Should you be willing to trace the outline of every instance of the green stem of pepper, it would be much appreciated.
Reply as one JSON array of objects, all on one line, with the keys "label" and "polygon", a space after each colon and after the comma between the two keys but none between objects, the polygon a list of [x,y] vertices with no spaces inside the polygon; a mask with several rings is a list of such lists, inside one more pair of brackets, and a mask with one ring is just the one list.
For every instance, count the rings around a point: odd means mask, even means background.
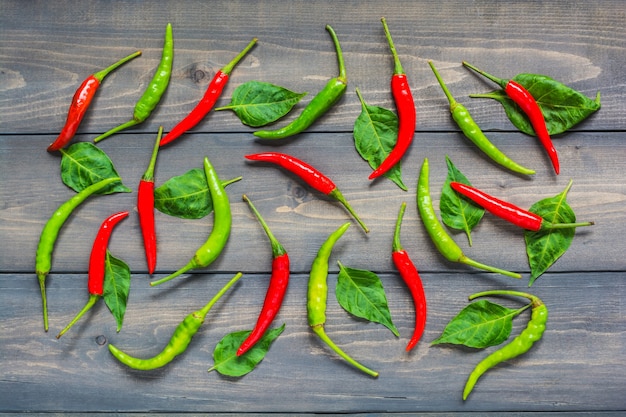
[{"label": "green stem of pepper", "polygon": [[350,364],[356,368],[369,375],[373,377],[378,377],[379,373],[361,364],[352,358],[333,342],[328,336],[325,332],[323,325],[312,327],[312,329],[320,338],[324,342],[335,352],[344,359]]},{"label": "green stem of pepper", "polygon": [[334,30],[330,25],[326,25],[326,29],[330,34],[335,47],[338,62],[339,72],[337,79],[347,83],[347,74],[343,56],[342,50],[337,36]]},{"label": "green stem of pepper", "polygon": [[394,63],[394,75],[401,75],[405,73],[402,66],[393,41],[387,24],[386,20],[383,16],[381,19],[385,34],[387,40],[393,57]]},{"label": "green stem of pepper", "polygon": [[70,329],[86,312],[90,310],[101,297],[100,295],[94,294],[90,294],[88,301],[85,305],[79,312],[70,322],[56,337],[58,339]]},{"label": "green stem of pepper", "polygon": [[93,74],[93,77],[101,83],[105,77],[111,72],[127,62],[142,54],[141,50],[136,52],[126,57],[106,68]]},{"label": "green stem of pepper", "polygon": [[467,67],[486,77],[487,78],[501,86],[501,88],[505,89],[507,85],[509,81],[509,80],[499,78],[492,75],[482,70],[481,70],[465,61],[463,61],[462,64]]},{"label": "green stem of pepper", "polygon": [[359,224],[363,229],[367,233],[369,233],[369,229],[364,223],[346,199],[338,188],[333,189],[328,195],[341,203],[348,211]]},{"label": "green stem of pepper", "polygon": [[468,298],[470,301],[480,297],[492,295],[506,295],[517,296],[529,299],[532,307],[542,304],[541,300],[537,296],[527,293],[518,291],[510,290],[490,290],[476,293],[469,296]]}]

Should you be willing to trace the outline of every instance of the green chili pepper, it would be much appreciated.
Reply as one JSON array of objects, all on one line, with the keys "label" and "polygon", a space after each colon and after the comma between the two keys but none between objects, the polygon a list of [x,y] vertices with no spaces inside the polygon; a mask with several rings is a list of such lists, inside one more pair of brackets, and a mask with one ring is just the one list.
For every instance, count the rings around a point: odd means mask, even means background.
[{"label": "green chili pepper", "polygon": [[162,367],[171,362],[177,356],[184,352],[195,335],[203,323],[209,311],[212,307],[231,286],[240,279],[243,273],[237,273],[203,308],[190,314],[178,325],[166,347],[157,355],[148,359],[142,359],[133,357],[123,352],[113,345],[109,343],[108,348],[112,355],[122,363],[133,369],[142,370],[150,370]]},{"label": "green chili pepper", "polygon": [[229,238],[232,224],[232,218],[229,199],[223,185],[209,159],[205,156],[204,161],[204,169],[207,180],[207,185],[212,199],[214,210],[214,223],[212,231],[205,243],[196,251],[194,255],[188,263],[177,271],[166,277],[156,281],[151,282],[150,286],[155,286],[168,281],[192,269],[207,267],[221,254]]},{"label": "green chili pepper", "polygon": [[329,338],[325,332],[324,327],[326,320],[326,310],[328,287],[327,288],[328,263],[332,250],[335,244],[348,228],[351,223],[345,223],[330,235],[320,248],[311,268],[308,286],[307,301],[308,321],[311,328],[321,339],[324,342],[349,363],[358,369],[374,377],[378,377],[378,372],[372,370],[364,366],[350,357],[342,350]]},{"label": "green chili pepper", "polygon": [[326,29],[330,34],[336,49],[339,68],[339,73],[338,77],[330,79],[325,86],[309,103],[298,117],[285,127],[271,131],[265,130],[254,131],[254,135],[263,139],[280,139],[295,135],[305,130],[310,126],[333,106],[343,95],[347,88],[347,76],[342,51],[336,34],[330,25],[326,25]]},{"label": "green chili pepper", "polygon": [[44,329],[48,332],[48,321],[46,291],[45,284],[46,278],[51,269],[52,253],[60,230],[75,208],[81,204],[85,199],[93,194],[98,192],[114,182],[121,181],[120,177],[112,177],[100,181],[87,187],[62,204],[53,214],[47,222],[42,231],[36,253],[36,273],[39,281],[42,299],[43,309]]},{"label": "green chili pepper", "polygon": [[468,397],[477,381],[486,371],[500,363],[521,355],[526,352],[532,347],[534,343],[540,340],[545,330],[548,317],[548,309],[540,298],[533,295],[517,291],[501,290],[493,290],[477,293],[472,295],[468,298],[472,300],[478,297],[490,295],[513,295],[527,298],[530,300],[532,309],[531,318],[526,328],[516,337],[509,343],[489,355],[480,362],[476,366],[470,375],[466,383],[463,394],[463,401]]},{"label": "green chili pepper", "polygon": [[140,99],[139,99],[134,108],[133,119],[114,128],[95,138],[94,141],[96,143],[120,131],[143,122],[147,119],[160,101],[168,86],[171,76],[174,53],[174,47],[172,26],[169,22],[166,27],[165,37],[161,60],[159,65],[150,83]]},{"label": "green chili pepper", "polygon": [[443,256],[450,261],[466,264],[474,267],[492,272],[498,273],[515,278],[521,278],[520,274],[515,273],[483,264],[468,258],[444,228],[437,217],[433,207],[429,189],[429,168],[428,159],[425,157],[420,173],[417,186],[417,204],[422,221],[428,233],[436,247]]},{"label": "green chili pepper", "polygon": [[451,94],[431,61],[428,62],[438,81],[449,102],[450,107],[450,111],[454,120],[461,129],[466,137],[471,141],[482,151],[495,162],[506,168],[518,173],[529,175],[535,174],[535,171],[524,167],[515,162],[502,152],[486,137],[477,124],[472,118],[466,107],[456,101]]}]

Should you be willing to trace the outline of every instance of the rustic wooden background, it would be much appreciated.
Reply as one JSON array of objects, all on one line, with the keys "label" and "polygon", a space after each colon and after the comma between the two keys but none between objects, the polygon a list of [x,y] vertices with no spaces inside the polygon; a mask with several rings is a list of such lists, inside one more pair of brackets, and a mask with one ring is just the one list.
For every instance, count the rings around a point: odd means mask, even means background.
[{"label": "rustic wooden background", "polygon": [[[453,415],[537,412],[543,414],[617,415],[626,411],[625,223],[626,113],[626,4],[621,0],[580,2],[562,1],[289,1],[0,1],[0,414],[92,412],[123,413],[427,413]],[[159,107],[145,123],[100,143],[127,184],[134,189],[144,171],[159,124],[167,131],[197,103],[214,73],[256,36],[260,41],[233,73],[219,105],[227,103],[235,86],[250,80],[267,81],[310,94],[294,111],[295,115],[337,70],[334,48],[323,26],[331,23],[341,40],[350,84],[342,101],[305,133],[272,147],[257,141],[231,112],[210,113],[193,131],[160,152],[156,173],[157,185],[200,164],[207,154],[223,178],[244,177],[228,188],[233,208],[233,232],[224,254],[210,267],[156,288],[149,287],[135,208],[136,193],[93,198],[76,211],[60,233],[48,282],[50,333],[42,330],[40,296],[34,269],[35,248],[43,225],[55,208],[74,194],[59,180],[59,155],[44,150],[61,128],[74,90],[85,77],[138,48],[144,54],[106,78],[75,140],[86,141],[128,119],[160,58],[165,23],[174,24],[175,56],[172,81]],[[528,290],[529,269],[521,230],[487,215],[475,231],[471,249],[461,233],[453,236],[472,258],[524,274],[520,281],[449,263],[436,252],[417,217],[414,186],[423,157],[430,158],[432,195],[437,205],[447,154],[475,185],[525,207],[560,192],[573,179],[568,200],[581,220],[595,220],[596,226],[579,230],[569,251]],[[305,305],[307,274],[316,251],[329,233],[351,217],[338,205],[277,168],[246,163],[242,155],[273,148],[306,159],[333,178],[372,230],[367,236],[354,224],[333,252],[329,284],[334,287],[337,259],[346,265],[375,271],[382,278],[400,339],[383,327],[351,318],[330,298],[327,331],[347,352],[380,372],[378,380],[366,377],[337,358],[308,330]],[[487,352],[430,344],[475,291],[505,288],[530,291],[544,299],[551,313],[544,339],[523,357],[498,366],[481,379],[467,402],[460,399],[466,376]],[[554,139],[562,161],[562,173],[557,178],[536,140],[516,131],[495,101],[467,98],[470,93],[490,91],[494,86],[461,67],[464,59],[505,78],[521,72],[545,73],[592,97],[602,92],[602,109],[575,129]],[[394,109],[388,83],[393,66],[379,17],[385,15],[415,96],[418,119],[415,141],[403,163],[406,193],[387,180],[368,182],[369,167],[355,151],[351,130],[361,108],[354,89],[358,86],[368,103]],[[285,303],[274,324],[287,326],[257,369],[241,379],[207,373],[215,344],[225,333],[253,327],[269,278],[271,253],[263,231],[239,196],[247,192],[290,254],[293,272]],[[114,320],[102,302],[59,341],[54,336],[86,302],[86,273],[91,241],[103,217],[126,208],[134,213],[116,229],[109,248],[132,269],[132,288],[123,329],[116,334]],[[238,270],[246,275],[216,307],[185,353],[164,369],[150,372],[131,371],[118,363],[107,351],[108,341],[140,357],[159,353],[182,317],[205,303]],[[460,133],[449,116],[446,99],[426,62],[432,58],[455,96],[466,105],[493,141],[514,159],[538,171],[532,179],[513,175],[487,161]],[[408,355],[404,350],[413,325],[413,305],[390,259],[391,237],[400,202],[409,203],[401,238],[421,273],[430,306],[426,331],[418,347]],[[170,273],[185,263],[210,232],[213,218],[185,221],[157,213],[159,254],[157,277]],[[528,313],[514,321],[514,335],[523,328]],[[499,302],[513,308],[519,303],[504,299]]]}]

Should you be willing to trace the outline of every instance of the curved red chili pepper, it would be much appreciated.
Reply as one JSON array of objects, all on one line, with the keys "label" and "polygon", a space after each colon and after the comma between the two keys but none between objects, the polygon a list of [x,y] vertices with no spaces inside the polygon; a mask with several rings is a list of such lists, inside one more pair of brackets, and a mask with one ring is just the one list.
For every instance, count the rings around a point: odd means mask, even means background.
[{"label": "curved red chili pepper", "polygon": [[412,297],[415,308],[415,320],[414,331],[412,336],[406,347],[406,351],[410,351],[419,341],[425,328],[427,317],[427,306],[425,293],[420,276],[414,264],[400,242],[400,228],[406,205],[403,201],[399,212],[393,240],[392,253],[392,259],[402,278],[407,286]]},{"label": "curved red chili pepper", "polygon": [[148,269],[149,274],[153,273],[156,267],[157,253],[156,236],[154,210],[154,190],[155,186],[154,179],[154,170],[163,128],[160,126],[156,139],[149,165],[143,176],[139,184],[137,198],[137,207]]},{"label": "curved red chili pepper", "polygon": [[264,220],[253,204],[245,194],[242,199],[247,202],[255,215],[261,224],[269,239],[272,247],[273,260],[272,263],[272,272],[264,303],[256,324],[249,336],[242,343],[235,354],[241,356],[256,344],[265,333],[279,311],[288,286],[290,273],[289,268],[290,263],[288,255],[285,249],[274,236]]},{"label": "curved red chili pepper", "polygon": [[470,64],[463,60],[462,64],[500,85],[509,98],[517,104],[528,117],[535,132],[540,142],[548,154],[556,174],[558,175],[560,171],[560,166],[557,152],[550,137],[542,111],[536,100],[528,90],[518,83],[512,80],[502,79],[485,72]]},{"label": "curved red chili pepper", "polygon": [[510,222],[522,228],[533,231],[538,231],[542,228],[543,218],[535,213],[530,212],[512,204],[496,198],[482,191],[468,185],[456,182],[451,182],[450,185],[452,189],[473,201],[494,215]]},{"label": "curved red chili pepper", "polygon": [[[591,226],[595,222],[556,223],[550,223],[540,216],[532,212],[523,209],[506,201],[501,200],[473,187],[457,182],[451,182],[450,185],[452,189],[473,201],[494,215],[527,230],[535,231],[555,229],[572,228],[586,226]],[[565,192],[568,190],[572,183],[570,182]]]},{"label": "curved red chili pepper", "polygon": [[367,233],[369,230],[366,225],[362,222],[333,181],[315,168],[301,160],[292,156],[283,153],[273,152],[244,155],[246,159],[273,163],[282,167],[295,174],[313,188],[339,201],[349,212]]},{"label": "curved red chili pepper", "polygon": [[51,152],[59,150],[66,146],[74,136],[102,81],[108,74],[126,62],[140,55],[142,51],[138,51],[109,66],[105,69],[91,75],[84,80],[75,92],[69,108],[65,124],[55,141],[48,146],[47,151]]},{"label": "curved red chili pepper", "polygon": [[211,110],[221,95],[224,88],[229,80],[230,74],[237,64],[257,42],[257,38],[254,38],[231,62],[217,72],[212,80],[209,84],[203,97],[190,113],[183,119],[168,133],[163,138],[160,143],[161,147],[173,141],[198,124]]},{"label": "curved red chili pepper", "polygon": [[374,179],[384,174],[400,161],[408,149],[413,140],[416,123],[416,113],[414,101],[408,81],[403,69],[384,18],[381,19],[383,24],[386,36],[391,49],[395,64],[394,73],[391,80],[391,89],[395,104],[397,109],[399,122],[397,140],[392,150],[378,167],[370,174],[369,179]]},{"label": "curved red chili pepper", "polygon": [[89,260],[88,283],[89,300],[76,316],[70,322],[56,337],[58,339],[72,327],[104,294],[104,284],[106,268],[106,256],[108,248],[108,243],[114,227],[122,220],[129,215],[129,211],[123,211],[114,214],[105,219],[101,225],[94,240]]}]

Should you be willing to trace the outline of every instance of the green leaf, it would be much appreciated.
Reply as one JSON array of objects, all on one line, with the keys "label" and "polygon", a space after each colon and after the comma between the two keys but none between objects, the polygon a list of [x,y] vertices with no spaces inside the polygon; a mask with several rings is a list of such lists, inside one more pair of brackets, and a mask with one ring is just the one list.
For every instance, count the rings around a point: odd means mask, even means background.
[{"label": "green leaf", "polygon": [[443,222],[449,227],[455,229],[464,231],[468,237],[469,245],[472,246],[471,230],[477,225],[484,215],[485,210],[468,199],[463,198],[450,187],[450,182],[454,181],[468,185],[471,185],[468,179],[457,169],[448,156],[446,156],[446,160],[448,168],[448,173],[442,189],[440,200],[440,210]]},{"label": "green leaf", "polygon": [[[91,185],[105,179],[119,176],[112,162],[106,153],[96,146],[89,142],[78,142],[65,149],[61,149],[62,156],[61,165],[61,176],[63,183],[77,192],[79,192]],[[109,187],[105,188],[97,194],[108,194],[120,192],[131,192],[131,190],[120,182],[117,182]]]},{"label": "green leaf", "polygon": [[[213,205],[210,193],[208,189],[206,176],[203,169],[195,168],[182,175],[173,177],[155,189],[154,193],[155,199],[155,208],[165,214],[176,217],[188,219],[199,219],[204,217],[213,211]],[[221,183],[226,186],[240,180],[241,176]]]},{"label": "green leaf", "polygon": [[124,261],[115,257],[107,250],[106,254],[105,265],[104,292],[103,297],[107,306],[115,318],[117,323],[117,333],[121,330],[126,309],[128,296],[130,291],[130,284],[131,278],[130,269]]},{"label": "green leaf", "polygon": [[382,324],[391,330],[395,336],[399,336],[399,333],[392,321],[386,297],[382,283],[378,276],[370,271],[345,267],[339,261],[340,271],[337,279],[336,294],[337,300],[342,307],[348,312],[353,315],[370,321]]},{"label": "green leaf", "polygon": [[[601,108],[600,93],[597,93],[595,100],[590,99],[577,91],[545,75],[522,73],[512,78],[529,91],[536,100],[540,107],[544,116],[549,134],[554,135],[562,133],[579,123]],[[510,121],[522,132],[531,135],[536,135],[527,116],[506,94],[503,90],[496,90],[486,94],[473,94],[469,97],[495,99],[501,103]]]},{"label": "green leaf", "polygon": [[244,354],[240,356],[236,355],[237,350],[243,341],[247,338],[251,331],[241,331],[230,333],[220,340],[213,351],[214,365],[207,371],[217,370],[220,374],[235,377],[240,377],[252,371],[265,356],[274,340],[284,331],[285,323],[281,327],[268,330],[258,342]]},{"label": "green leaf", "polygon": [[[357,93],[362,105],[362,110],[355,122],[353,131],[353,135],[356,149],[360,156],[369,163],[370,167],[374,170],[381,164],[394,147],[397,140],[398,128],[398,119],[395,113],[387,109],[380,107],[367,105],[363,99],[358,89]],[[406,192],[407,188],[403,182],[400,163],[398,163],[383,175],[392,181],[400,188]]]},{"label": "green leaf", "polygon": [[451,320],[446,326],[441,336],[431,342],[432,345],[445,343],[463,345],[473,348],[483,348],[500,344],[509,338],[512,328],[512,319],[530,306],[530,304],[520,309],[510,309],[487,300],[481,300],[470,304],[460,311],[458,315]]},{"label": "green leaf", "polygon": [[291,110],[307,93],[297,93],[280,86],[265,82],[255,81],[249,81],[238,86],[234,91],[229,105],[215,109],[216,111],[225,110],[233,110],[243,124],[253,127],[259,127],[264,126],[278,120],[288,114]]},{"label": "green leaf", "polygon": [[[571,244],[575,234],[575,228],[565,228],[559,229],[541,230],[537,232],[525,231],[525,238],[527,254],[531,271],[529,286],[564,254]],[[530,207],[529,211],[539,215],[549,223],[573,223],[577,220],[573,209],[567,204],[566,199],[567,193],[571,187],[572,183],[571,180],[564,191],[553,197],[544,199],[537,202]]]}]

